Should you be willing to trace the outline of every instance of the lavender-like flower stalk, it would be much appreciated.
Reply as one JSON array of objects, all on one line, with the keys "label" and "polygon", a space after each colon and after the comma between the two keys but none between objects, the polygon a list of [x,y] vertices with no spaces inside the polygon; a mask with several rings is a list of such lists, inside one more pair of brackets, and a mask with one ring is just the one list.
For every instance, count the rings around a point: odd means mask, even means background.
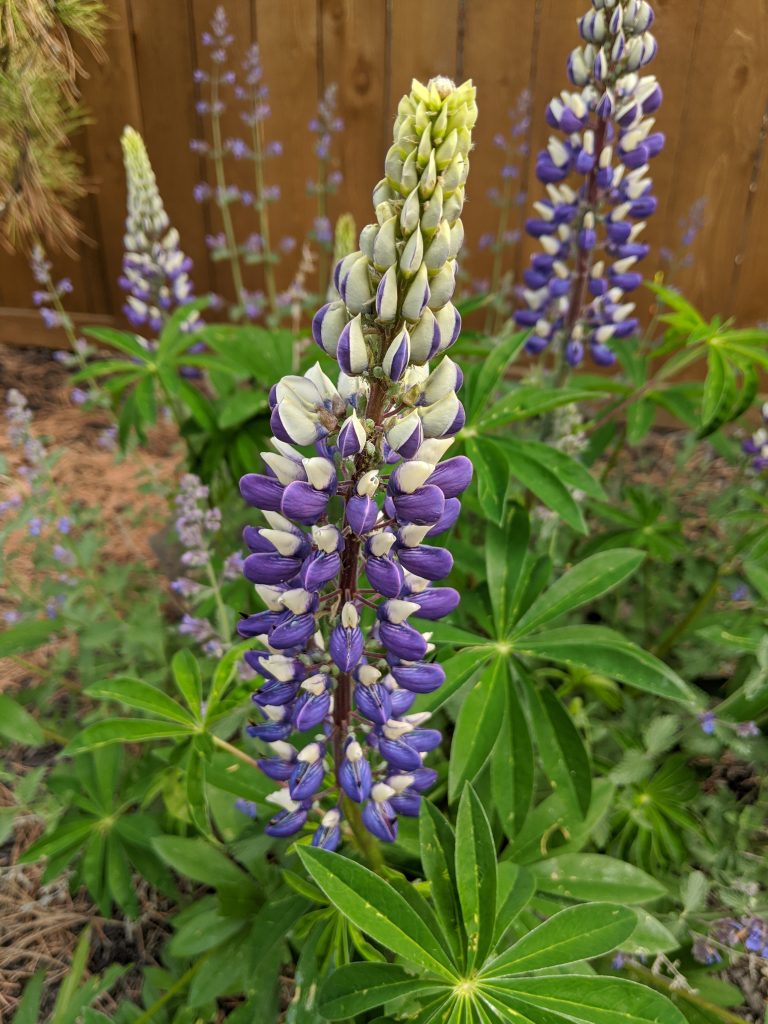
[{"label": "lavender-like flower stalk", "polygon": [[[175,528],[184,550],[180,560],[188,574],[171,582],[171,590],[193,606],[212,597],[216,616],[215,626],[207,617],[199,617],[185,611],[179,626],[180,634],[188,636],[202,647],[205,654],[212,657],[219,657],[227,650],[230,627],[228,615],[221,594],[221,586],[226,580],[237,578],[242,571],[243,561],[240,553],[234,553],[227,558],[220,574],[214,570],[212,543],[221,526],[221,510],[209,505],[209,489],[195,474],[187,473],[181,478],[179,491],[175,498],[176,513]],[[202,577],[203,583],[195,577]]]},{"label": "lavender-like flower stalk", "polygon": [[750,437],[742,442],[743,451],[751,457],[752,468],[760,472],[768,469],[768,401],[761,408],[763,423]]},{"label": "lavender-like flower stalk", "polygon": [[[123,311],[135,327],[146,325],[154,332],[159,332],[168,317],[176,307],[191,301],[194,297],[189,274],[193,261],[181,250],[178,231],[172,227],[157,186],[155,177],[143,139],[135,129],[126,126],[121,139],[127,183],[127,212],[122,275],[119,282],[128,295]],[[200,322],[197,314],[192,314],[184,327],[192,331]]]},{"label": "lavender-like flower stalk", "polygon": [[[445,678],[443,667],[429,658],[434,648],[411,620],[437,620],[457,607],[459,596],[453,588],[433,586],[451,572],[451,552],[426,542],[450,529],[460,512],[459,496],[471,481],[472,465],[463,455],[441,461],[465,419],[457,394],[463,375],[448,356],[430,370],[429,363],[457,341],[461,318],[453,305],[456,259],[464,237],[461,219],[472,130],[477,116],[474,87],[435,77],[426,86],[416,81],[400,103],[383,179],[372,192],[377,221],[361,230],[360,249],[340,260],[333,275],[339,298],[320,308],[313,321],[313,338],[342,370],[335,385],[317,363],[302,376],[285,376],[271,391],[273,451],[264,453],[265,473],[244,475],[239,485],[247,503],[264,511],[267,527],[246,527],[245,577],[254,583],[267,608],[240,621],[239,632],[260,642],[245,658],[264,680],[253,699],[262,720],[248,732],[271,745],[272,755],[259,761],[266,774],[283,784],[272,800],[280,809],[266,829],[273,836],[293,836],[315,811],[321,818],[312,843],[332,850],[339,844],[341,814],[359,816],[371,834],[387,842],[397,838],[398,814],[417,815],[422,793],[436,777],[423,758],[442,741],[439,731],[425,727],[427,714],[408,714],[417,694],[436,690]],[[293,732],[316,734],[300,748],[288,742]]]},{"label": "lavender-like flower stalk", "polygon": [[571,367],[581,363],[587,344],[594,362],[605,365],[615,361],[610,340],[630,336],[637,326],[633,303],[624,300],[643,280],[636,266],[649,250],[639,239],[646,220],[657,209],[647,165],[663,148],[664,135],[654,130],[653,116],[663,99],[656,77],[640,73],[656,54],[656,41],[649,31],[654,15],[648,0],[592,0],[592,8],[578,23],[585,44],[572,51],[567,70],[575,89],[562,92],[547,108],[547,121],[556,132],[538,158],[535,172],[548,191],[545,199],[533,205],[537,214],[526,223],[528,232],[539,240],[543,251],[534,255],[525,276],[525,307],[516,313],[517,323],[533,331],[527,342],[528,351],[538,353],[553,344]]},{"label": "lavender-like flower stalk", "polygon": [[[219,210],[223,231],[206,238],[214,261],[226,260],[230,267],[237,304],[230,312],[234,318],[258,319],[266,310],[274,320],[281,313],[275,269],[282,253],[292,251],[296,240],[284,236],[275,246],[271,239],[269,205],[280,198],[279,186],[266,184],[265,165],[268,159],[282,155],[282,144],[276,140],[266,141],[264,126],[270,114],[268,87],[264,79],[258,44],[249,46],[238,72],[231,67],[231,47],[235,41],[223,6],[217,6],[208,29],[202,35],[202,45],[208,52],[210,67],[197,69],[193,75],[201,94],[196,104],[196,112],[210,121],[210,140],[192,139],[192,151],[208,158],[213,166],[213,184],[203,181],[194,188],[194,197],[199,203],[212,198]],[[241,242],[237,239],[231,207],[238,203],[257,212],[259,229]],[[224,138],[222,120],[231,96],[236,101],[244,128],[242,136]],[[228,179],[229,160],[253,167],[253,187],[243,188]],[[243,264],[259,264],[262,268],[266,293],[246,288]]]},{"label": "lavender-like flower stalk", "polygon": [[314,148],[318,163],[318,175],[316,181],[307,181],[308,193],[317,197],[317,212],[310,236],[320,249],[318,272],[319,286],[318,291],[321,296],[329,287],[329,263],[334,247],[334,231],[328,213],[328,198],[337,192],[342,180],[340,169],[331,166],[331,152],[333,136],[343,130],[344,124],[337,112],[337,85],[333,83],[326,88],[318,106],[317,114],[310,122],[310,131],[316,136]]}]

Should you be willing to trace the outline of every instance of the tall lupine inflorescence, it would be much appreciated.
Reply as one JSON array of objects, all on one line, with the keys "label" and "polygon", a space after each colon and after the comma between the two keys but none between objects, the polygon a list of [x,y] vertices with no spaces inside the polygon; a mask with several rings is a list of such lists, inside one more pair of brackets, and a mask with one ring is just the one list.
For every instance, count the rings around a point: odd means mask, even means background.
[{"label": "tall lupine inflorescence", "polygon": [[461,215],[476,108],[474,87],[437,77],[426,85],[416,82],[400,104],[383,178],[372,192],[377,221],[362,230],[359,249],[338,262],[334,276],[338,297],[321,308],[312,322],[315,342],[340,365],[336,384],[316,364],[302,376],[285,376],[271,391],[273,451],[264,453],[265,473],[243,476],[240,490],[248,503],[264,511],[266,527],[247,527],[243,538],[251,552],[243,567],[267,608],[240,621],[239,632],[260,642],[245,658],[265,680],[253,698],[261,720],[249,730],[272,748],[259,765],[282,786],[272,798],[279,810],[266,829],[273,836],[295,835],[314,813],[321,819],[312,843],[329,849],[338,846],[342,812],[359,816],[372,834],[387,842],[396,839],[399,814],[414,815],[435,774],[423,759],[442,740],[438,731],[425,727],[427,715],[409,713],[417,694],[435,690],[444,681],[443,667],[429,659],[434,647],[414,623],[439,619],[458,605],[456,590],[434,585],[452,570],[450,551],[427,543],[452,527],[460,512],[459,496],[470,482],[473,467],[463,455],[441,461],[465,419],[459,398],[462,373],[449,357],[438,358],[459,337],[460,317],[452,302],[456,258],[463,238]]},{"label": "tall lupine inflorescence", "polygon": [[574,88],[549,102],[546,119],[555,131],[537,160],[536,174],[547,190],[546,198],[535,204],[535,216],[526,223],[528,232],[539,240],[543,251],[534,255],[525,276],[525,307],[515,314],[519,325],[533,329],[526,346],[535,354],[554,344],[571,366],[581,363],[587,345],[596,364],[612,364],[611,339],[629,336],[637,327],[633,305],[626,298],[642,281],[637,265],[649,248],[639,240],[647,219],[657,208],[648,171],[649,162],[663,147],[665,137],[654,129],[654,116],[663,98],[655,77],[642,72],[656,54],[656,41],[649,31],[654,15],[648,0],[592,0],[592,9],[578,21],[584,44],[573,51],[568,62],[568,73]]},{"label": "tall lupine inflorescence", "polygon": [[[123,271],[119,282],[128,295],[124,311],[130,322],[137,327],[147,325],[153,332],[160,332],[165,321],[175,308],[191,301],[194,297],[189,274],[192,262],[181,249],[178,231],[171,225],[158,189],[155,177],[143,139],[135,129],[126,127],[121,138],[127,185],[127,212],[124,242]],[[194,313],[187,323],[187,329],[193,329],[200,320]]]}]

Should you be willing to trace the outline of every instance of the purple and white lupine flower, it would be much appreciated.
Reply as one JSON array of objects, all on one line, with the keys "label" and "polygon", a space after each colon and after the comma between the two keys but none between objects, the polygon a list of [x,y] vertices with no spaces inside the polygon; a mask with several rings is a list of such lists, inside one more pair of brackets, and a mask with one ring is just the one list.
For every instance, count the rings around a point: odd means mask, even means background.
[{"label": "purple and white lupine flower", "polygon": [[[157,334],[175,308],[191,301],[194,297],[189,272],[193,263],[181,249],[178,231],[171,225],[158,189],[155,177],[143,139],[135,129],[126,126],[121,139],[127,184],[127,210],[122,273],[120,283],[127,295],[124,311],[129,321],[136,327],[147,326]],[[196,313],[191,315],[184,327],[192,331],[200,322]]]},{"label": "purple and white lupine flower", "polygon": [[761,472],[768,469],[768,401],[761,408],[763,423],[751,436],[742,442],[743,451],[751,457],[751,465],[754,470]]},{"label": "purple and white lupine flower", "polygon": [[548,105],[545,117],[555,132],[536,162],[536,175],[546,188],[546,197],[534,204],[535,215],[527,221],[528,234],[539,240],[542,251],[534,255],[524,276],[523,307],[516,312],[518,325],[532,330],[526,347],[537,354],[553,344],[571,367],[581,363],[587,346],[595,363],[608,366],[616,360],[610,342],[631,335],[637,327],[634,304],[625,299],[643,281],[637,267],[649,247],[639,240],[647,219],[656,209],[648,163],[664,146],[664,135],[656,130],[653,116],[661,104],[663,95],[655,76],[642,73],[657,51],[656,41],[649,31],[654,15],[648,0],[592,0],[592,8],[578,22],[584,42],[569,55],[568,74],[574,89],[565,90]]},{"label": "purple and white lupine flower", "polygon": [[[341,371],[335,384],[316,363],[303,375],[286,376],[270,391],[272,451],[263,453],[264,472],[244,475],[239,486],[246,501],[264,513],[267,526],[245,528],[245,572],[266,608],[240,620],[239,633],[260,643],[244,657],[263,682],[252,698],[261,718],[248,732],[270,746],[273,755],[259,762],[268,775],[283,784],[272,800],[280,808],[266,831],[281,838],[299,832],[313,813],[321,817],[312,843],[332,850],[340,842],[341,812],[358,814],[370,833],[387,842],[397,838],[398,814],[417,815],[422,793],[436,778],[423,760],[442,740],[439,732],[425,726],[428,715],[410,713],[416,695],[437,689],[446,674],[432,658],[434,647],[415,622],[437,620],[455,609],[460,595],[452,588],[436,586],[452,570],[451,552],[429,542],[455,524],[473,468],[463,455],[443,460],[465,419],[458,396],[463,374],[449,357],[438,358],[457,340],[461,318],[452,304],[456,259],[463,240],[462,211],[476,107],[473,85],[436,77],[426,85],[416,82],[400,103],[384,177],[373,190],[376,222],[362,229],[359,249],[340,260],[334,271],[335,296],[313,318],[315,343],[338,362]],[[292,733],[317,732],[312,740],[288,743]]]}]

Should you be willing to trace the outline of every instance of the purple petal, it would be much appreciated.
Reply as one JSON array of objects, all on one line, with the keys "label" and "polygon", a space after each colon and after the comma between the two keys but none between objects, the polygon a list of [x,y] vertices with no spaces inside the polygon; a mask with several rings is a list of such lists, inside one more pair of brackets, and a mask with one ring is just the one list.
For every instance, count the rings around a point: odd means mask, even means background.
[{"label": "purple petal", "polygon": [[282,497],[284,489],[275,479],[259,474],[246,474],[240,480],[239,485],[241,494],[247,503],[264,511],[280,511]]}]

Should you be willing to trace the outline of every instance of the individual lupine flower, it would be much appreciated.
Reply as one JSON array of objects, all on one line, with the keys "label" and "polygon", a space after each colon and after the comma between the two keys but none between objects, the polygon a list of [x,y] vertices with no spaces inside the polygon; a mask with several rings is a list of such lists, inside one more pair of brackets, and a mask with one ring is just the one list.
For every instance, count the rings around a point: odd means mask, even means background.
[{"label": "individual lupine flower", "polygon": [[710,966],[721,961],[722,957],[715,947],[708,941],[700,937],[694,941],[692,948],[692,956],[696,961],[705,965]]},{"label": "individual lupine flower", "polygon": [[654,116],[662,101],[662,92],[654,76],[641,73],[656,54],[656,41],[649,31],[654,15],[648,0],[592,0],[592,9],[580,19],[579,26],[584,44],[573,51],[567,65],[573,89],[553,99],[547,108],[546,119],[555,132],[537,159],[536,174],[546,188],[546,198],[534,204],[535,215],[527,221],[527,232],[539,240],[543,251],[534,255],[525,274],[524,307],[515,313],[519,325],[533,329],[526,346],[535,354],[554,344],[570,366],[581,363],[587,345],[596,364],[610,364],[616,359],[609,342],[631,335],[637,326],[633,304],[624,297],[642,282],[637,266],[649,248],[638,239],[657,204],[648,172],[650,160],[662,150],[665,136],[654,130]]},{"label": "individual lupine flower", "polygon": [[[473,470],[465,456],[443,459],[464,422],[460,369],[448,356],[429,365],[457,340],[461,318],[451,302],[463,232],[460,218],[476,111],[473,86],[438,78],[425,85],[416,82],[400,103],[384,179],[373,189],[376,222],[362,229],[359,250],[345,254],[334,270],[335,293],[313,320],[313,339],[341,368],[335,384],[316,363],[302,375],[285,376],[270,392],[272,451],[263,452],[264,472],[246,474],[239,483],[245,501],[264,512],[266,527],[246,527],[244,575],[254,584],[265,609],[240,620],[239,633],[260,643],[244,657],[264,681],[253,697],[261,719],[249,727],[249,734],[277,749],[261,766],[286,786],[273,799],[283,808],[266,829],[272,836],[290,836],[302,829],[311,811],[321,816],[313,843],[331,849],[339,842],[340,813],[356,813],[373,834],[386,842],[396,839],[398,814],[417,814],[422,794],[436,779],[423,760],[441,741],[440,732],[426,727],[427,715],[409,713],[417,694],[434,690],[446,679],[443,667],[431,660],[435,648],[414,623],[439,619],[457,607],[457,591],[434,585],[450,572],[453,560],[449,550],[428,543],[454,525]],[[287,738],[310,729],[320,729],[315,741],[294,757]]]},{"label": "individual lupine flower", "polygon": [[[119,282],[128,295],[124,310],[129,322],[138,327],[146,325],[154,332],[160,332],[165,321],[175,308],[191,301],[194,297],[189,272],[193,264],[181,249],[178,231],[172,227],[157,186],[155,177],[143,139],[135,129],[126,126],[121,137],[127,185],[127,210],[122,275]],[[185,324],[185,329],[191,330],[200,324],[198,314],[192,314]]]},{"label": "individual lupine flower", "polygon": [[707,735],[711,735],[715,732],[717,724],[715,713],[712,710],[698,713],[697,717],[701,731]]},{"label": "individual lupine flower", "polygon": [[743,451],[751,457],[751,465],[754,470],[761,472],[768,469],[768,401],[762,405],[761,411],[763,423],[750,437],[742,442]]}]

